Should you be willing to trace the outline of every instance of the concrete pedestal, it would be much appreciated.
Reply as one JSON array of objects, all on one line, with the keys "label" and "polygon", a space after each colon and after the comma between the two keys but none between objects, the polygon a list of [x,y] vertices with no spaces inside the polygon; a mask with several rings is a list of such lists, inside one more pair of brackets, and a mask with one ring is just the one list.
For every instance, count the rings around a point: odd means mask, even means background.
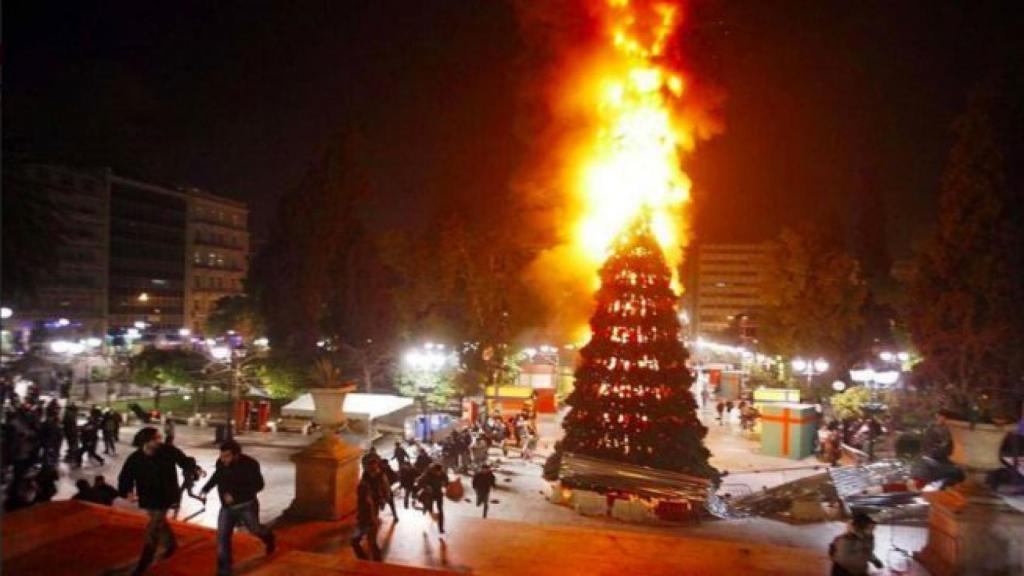
[{"label": "concrete pedestal", "polygon": [[1024,515],[1006,504],[985,487],[973,481],[968,481],[952,489],[925,495],[930,504],[928,542],[925,548],[916,554],[916,559],[927,568],[933,576],[1019,574],[1024,572]]},{"label": "concrete pedestal", "polygon": [[296,496],[286,513],[290,516],[309,519],[338,520],[355,513],[357,505],[356,489],[358,485],[362,452],[359,448],[338,439],[331,433],[326,433],[317,441],[301,452],[290,457],[296,468]]}]

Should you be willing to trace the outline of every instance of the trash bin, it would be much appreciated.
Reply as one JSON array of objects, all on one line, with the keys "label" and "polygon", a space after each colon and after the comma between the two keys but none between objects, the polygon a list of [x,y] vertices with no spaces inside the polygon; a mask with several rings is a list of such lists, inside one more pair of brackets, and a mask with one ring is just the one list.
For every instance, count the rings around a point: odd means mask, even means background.
[{"label": "trash bin", "polygon": [[215,424],[215,443],[219,445],[227,440],[227,428],[226,424]]}]

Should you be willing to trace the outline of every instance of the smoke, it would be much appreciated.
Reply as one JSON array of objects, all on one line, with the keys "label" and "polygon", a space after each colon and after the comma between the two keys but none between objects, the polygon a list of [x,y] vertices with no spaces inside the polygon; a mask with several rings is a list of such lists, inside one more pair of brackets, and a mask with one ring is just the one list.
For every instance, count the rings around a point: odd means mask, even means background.
[{"label": "smoke", "polygon": [[[531,226],[538,245],[544,247],[524,272],[524,280],[544,302],[548,310],[548,334],[560,341],[579,342],[588,335],[586,327],[593,308],[593,293],[596,288],[599,263],[580,251],[575,230],[589,200],[577,192],[581,181],[580,167],[595,153],[595,136],[607,120],[598,111],[598,100],[607,78],[626,78],[638,60],[632,42],[645,52],[642,60],[680,79],[682,97],[669,96],[671,121],[677,138],[678,158],[683,159],[699,143],[723,131],[716,112],[723,98],[720,92],[685,74],[680,38],[686,31],[685,9],[680,3],[648,0],[550,0],[541,2],[520,0],[516,8],[526,48],[523,64],[529,72],[521,129],[531,146],[524,166],[513,187],[525,206],[523,226]],[[678,245],[666,250],[670,264],[678,267],[688,236],[687,208],[672,212]],[[625,30],[626,42],[617,42],[616,35]],[[684,172],[680,179],[688,186]]]}]

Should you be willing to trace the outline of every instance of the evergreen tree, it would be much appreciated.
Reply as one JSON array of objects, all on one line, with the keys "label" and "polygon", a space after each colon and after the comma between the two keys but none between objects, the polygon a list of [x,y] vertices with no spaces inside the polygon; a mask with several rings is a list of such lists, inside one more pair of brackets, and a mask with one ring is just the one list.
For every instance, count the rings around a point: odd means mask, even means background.
[{"label": "evergreen tree", "polygon": [[[919,256],[915,280],[910,292],[908,322],[913,340],[925,359],[914,369],[922,382],[934,385],[952,410],[966,414],[979,398],[996,390],[1024,395],[1024,340],[1022,336],[1024,289],[1024,179],[1024,122],[1022,118],[1022,83],[1019,73],[1010,73],[987,80],[972,92],[966,109],[953,126],[955,138],[943,176],[937,225],[925,250]],[[1006,416],[1016,419],[1020,413],[1011,405]]]},{"label": "evergreen tree", "polygon": [[581,362],[575,374],[575,388],[566,402],[573,408],[564,420],[565,435],[560,448],[565,452],[716,479],[717,471],[707,463],[710,454],[703,444],[707,430],[697,418],[695,400],[690,390],[692,377],[685,364],[688,355],[679,338],[680,325],[675,309],[676,295],[670,287],[670,271],[645,219],[643,219],[617,239],[614,251],[601,270],[601,286],[596,295],[597,307],[591,321],[592,339],[581,350]]}]

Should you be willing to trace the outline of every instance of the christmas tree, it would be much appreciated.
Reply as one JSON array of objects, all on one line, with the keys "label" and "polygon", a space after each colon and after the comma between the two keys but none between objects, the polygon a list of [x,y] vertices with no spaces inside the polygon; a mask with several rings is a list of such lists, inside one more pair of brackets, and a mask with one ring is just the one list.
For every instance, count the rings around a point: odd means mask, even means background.
[{"label": "christmas tree", "polygon": [[613,253],[600,270],[601,286],[596,295],[597,305],[591,321],[592,338],[581,350],[581,362],[575,373],[575,388],[566,401],[572,408],[564,420],[565,436],[559,449],[564,452],[717,479],[719,473],[707,462],[710,454],[703,444],[707,430],[697,418],[695,400],[690,390],[692,377],[685,363],[689,354],[680,341],[680,325],[675,309],[677,297],[671,287],[671,272],[645,218],[641,218],[616,240]]}]

